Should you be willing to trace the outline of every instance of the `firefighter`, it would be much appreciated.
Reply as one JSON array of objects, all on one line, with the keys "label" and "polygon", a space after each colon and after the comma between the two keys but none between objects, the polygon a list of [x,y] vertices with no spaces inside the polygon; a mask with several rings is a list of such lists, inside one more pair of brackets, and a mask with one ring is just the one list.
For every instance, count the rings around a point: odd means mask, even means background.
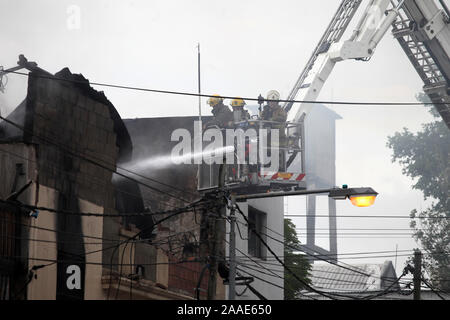
[{"label": "firefighter", "polygon": [[278,91],[274,90],[270,90],[267,95],[267,104],[264,108],[261,116],[263,120],[277,122],[275,123],[270,123],[269,126],[273,129],[279,129],[279,141],[278,145],[279,149],[279,170],[284,172],[285,168],[285,150],[287,146],[287,140],[285,132],[285,123],[287,119],[287,114],[285,110],[283,110],[279,104],[280,95]]},{"label": "firefighter", "polygon": [[287,118],[287,114],[281,107],[278,102],[280,98],[280,94],[276,90],[272,90],[268,92],[267,97],[268,102],[266,106],[265,105],[262,114],[262,120],[273,121],[283,123],[285,122]]},{"label": "firefighter", "polygon": [[[244,100],[239,97],[237,97],[231,101],[231,105],[233,110],[234,122],[237,127],[244,128],[248,126],[247,120],[251,119],[248,111],[243,108],[246,104]],[[245,179],[248,177],[249,166],[248,166],[250,147],[250,145],[247,137],[246,141],[240,141],[245,144],[245,161],[237,166],[234,167],[235,173],[235,178],[240,180]]]},{"label": "firefighter", "polygon": [[231,101],[231,105],[233,109],[234,120],[235,124],[237,122],[245,121],[249,119],[250,119],[250,115],[248,111],[243,108],[246,104],[245,102],[242,98],[238,97]]},{"label": "firefighter", "polygon": [[216,94],[212,96],[214,97],[210,97],[207,102],[212,108],[212,113],[214,117],[216,124],[220,126],[218,127],[224,128],[228,128],[232,126],[233,120],[233,114],[229,108],[229,107],[224,104],[223,102],[223,98],[219,95]]}]

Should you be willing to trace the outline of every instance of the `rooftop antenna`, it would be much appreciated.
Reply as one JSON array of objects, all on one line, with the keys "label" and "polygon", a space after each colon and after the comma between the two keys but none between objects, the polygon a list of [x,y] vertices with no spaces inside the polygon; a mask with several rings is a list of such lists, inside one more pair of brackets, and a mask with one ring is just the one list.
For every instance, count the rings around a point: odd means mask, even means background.
[{"label": "rooftop antenna", "polygon": [[198,52],[198,96],[198,106],[199,118],[200,126],[202,121],[201,108],[201,75],[200,70],[201,72],[200,57],[200,44],[199,42],[197,46]]}]

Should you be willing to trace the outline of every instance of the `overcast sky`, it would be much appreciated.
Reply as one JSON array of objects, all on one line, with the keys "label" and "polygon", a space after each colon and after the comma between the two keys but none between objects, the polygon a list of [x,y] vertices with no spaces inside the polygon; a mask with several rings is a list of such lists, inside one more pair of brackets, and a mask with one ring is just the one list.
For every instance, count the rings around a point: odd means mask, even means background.
[{"label": "overcast sky", "polygon": [[[223,95],[254,97],[271,89],[279,90],[282,97],[286,97],[338,6],[338,0],[223,1],[209,0],[160,1],[104,0],[87,1],[43,0],[1,0],[0,38],[2,45],[0,64],[7,68],[15,65],[19,54],[23,53],[29,60],[37,62],[40,67],[54,73],[67,66],[73,73],[81,73],[91,81],[167,90],[197,92],[197,43],[201,43],[202,65],[202,91],[209,94],[218,93]],[[371,186],[380,193],[375,205],[368,209],[359,209],[346,202],[338,202],[338,214],[369,214],[408,215],[411,209],[427,207],[420,192],[412,190],[413,181],[402,175],[400,166],[390,162],[391,150],[386,148],[387,136],[406,127],[414,131],[421,128],[421,124],[432,119],[424,107],[329,106],[344,118],[337,123],[337,183],[353,186]],[[415,101],[415,94],[421,91],[422,82],[392,35],[388,34],[379,46],[373,58],[368,62],[347,61],[339,63],[320,96],[321,100],[358,101]],[[197,113],[197,98],[148,93],[107,88],[96,88],[103,91],[124,118],[193,115]],[[391,239],[358,239],[338,238],[339,253],[391,250],[411,250],[417,246],[411,238]],[[10,74],[6,93],[0,95],[1,111],[4,115],[18,104],[25,95],[26,78]],[[409,219],[350,219],[338,218],[338,228],[408,228]],[[289,214],[300,213],[300,199],[289,199]],[[348,263],[381,262],[392,258],[342,260]],[[397,273],[403,268],[406,257],[398,257]],[[209,109],[204,100],[202,113],[208,115]],[[80,26],[76,29],[76,12],[80,13]],[[305,227],[304,220],[296,219],[297,227]]]}]

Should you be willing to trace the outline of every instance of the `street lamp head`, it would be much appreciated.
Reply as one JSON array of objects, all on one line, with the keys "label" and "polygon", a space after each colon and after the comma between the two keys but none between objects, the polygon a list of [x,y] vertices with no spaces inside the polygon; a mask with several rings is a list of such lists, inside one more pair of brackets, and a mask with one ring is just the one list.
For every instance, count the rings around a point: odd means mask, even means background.
[{"label": "street lamp head", "polygon": [[371,188],[335,188],[330,191],[329,196],[330,197],[336,200],[344,200],[349,198],[352,204],[359,207],[367,207],[373,205],[376,197],[379,194]]},{"label": "street lamp head", "polygon": [[361,207],[367,207],[373,205],[375,201],[376,196],[350,196],[349,198],[351,202],[354,206]]}]

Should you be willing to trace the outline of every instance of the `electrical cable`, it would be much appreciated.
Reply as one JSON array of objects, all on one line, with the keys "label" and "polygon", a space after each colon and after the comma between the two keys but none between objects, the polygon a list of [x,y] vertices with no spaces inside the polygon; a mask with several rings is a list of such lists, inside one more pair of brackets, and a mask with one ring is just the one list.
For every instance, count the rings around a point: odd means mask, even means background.
[{"label": "electrical cable", "polygon": [[[170,215],[166,217],[161,219],[155,223],[150,227],[144,229],[138,232],[132,237],[126,240],[125,243],[129,242],[128,241],[136,239],[139,236],[145,231],[147,231],[147,229],[152,228],[156,225],[160,224],[174,216],[186,212],[180,211],[182,212],[177,212]],[[108,290],[107,299],[109,299],[111,284],[112,286],[112,263],[114,255],[117,249],[119,248],[120,244],[113,250],[113,251],[111,255],[110,262],[110,271],[111,269],[110,280]],[[203,200],[200,200],[190,205],[191,206],[202,201]]]},{"label": "electrical cable", "polygon": [[[198,97],[214,97],[214,95],[194,93],[177,91],[161,90],[140,87],[110,84],[104,83],[78,80],[61,78],[53,75],[42,75],[31,73],[27,73],[16,71],[10,71],[9,73],[26,76],[53,80],[81,84],[89,84],[94,86],[98,86],[138,91],[187,96]],[[447,104],[445,103],[405,102],[368,102],[356,101],[352,102],[348,101],[325,101],[303,100],[289,100],[281,99],[277,100],[263,99],[267,102],[273,101],[282,102],[317,104],[348,105],[381,106],[418,106]],[[220,96],[224,99],[241,99],[251,101],[261,101],[257,98],[230,96]]]},{"label": "electrical cable", "polygon": [[[40,165],[40,170],[45,171],[51,173],[53,169],[66,173],[74,177],[76,176],[76,172],[71,172],[64,169],[59,166],[53,164],[43,163],[39,163],[39,161],[34,160],[4,149],[0,148],[0,152],[2,152],[24,160]],[[135,197],[136,199],[151,200],[141,195],[142,194],[133,193],[126,191],[117,187],[113,188],[117,192]],[[108,183],[100,183],[97,179],[87,174],[84,178],[88,179],[90,181],[94,184],[100,187],[105,187]]]},{"label": "electrical cable", "polygon": [[[244,253],[244,252],[237,248],[236,247],[236,251],[240,252],[242,254],[257,265],[262,268],[270,272],[274,275],[277,276],[276,273],[270,270],[263,265],[262,260],[261,262],[254,259],[248,255]],[[228,242],[225,238],[225,242],[229,244],[229,240]]]},{"label": "electrical cable", "polygon": [[[238,267],[236,267],[236,270],[239,271],[243,272],[248,275],[263,282],[273,286],[281,289],[284,290],[284,287],[280,286],[277,284],[260,277],[257,276],[253,274],[241,269]],[[317,300],[313,298],[311,298],[314,300]],[[299,293],[302,295],[304,294]]]},{"label": "electrical cable", "polygon": [[[445,216],[431,217],[416,217],[412,218],[412,217],[408,215],[402,216],[404,215],[337,215],[336,218],[370,218],[391,219],[450,219],[450,217]],[[308,217],[308,215],[295,214],[291,214],[289,215],[284,215],[285,218],[294,217]],[[329,215],[315,215],[315,217],[325,218],[329,218]]]},{"label": "electrical cable", "polygon": [[[348,265],[350,267],[346,267],[338,264],[332,261],[322,258],[319,256],[313,255],[305,251],[305,249],[308,250],[318,253],[317,250],[315,250],[311,248],[304,247],[304,249],[298,248],[292,247],[294,246],[289,245],[284,242],[269,236],[265,234],[267,236],[278,242],[280,242],[289,247],[295,250],[303,252],[308,255],[312,257],[316,257],[318,259],[337,266],[347,270],[362,274],[369,277],[372,275],[367,274],[364,270],[358,271],[354,266]],[[390,281],[392,280],[387,280]]]},{"label": "electrical cable", "polygon": [[[402,274],[386,288],[383,292],[366,297],[362,298],[365,300],[369,300],[382,296],[386,294],[391,293],[390,290],[395,284],[398,284],[401,279],[407,275],[408,271],[408,267],[405,267]],[[396,292],[398,291],[400,290],[396,290]]]},{"label": "electrical cable", "polygon": [[[281,243],[288,247],[305,253],[305,254],[318,259],[324,261],[328,263],[347,270],[364,275],[368,277],[374,277],[363,270],[357,270],[360,268],[355,268],[355,266],[346,267],[334,262],[334,261],[327,260],[315,255],[310,254],[306,252],[305,251],[285,243],[285,242],[279,240],[269,236],[266,234],[264,234],[273,240]],[[393,281],[390,279],[385,279],[384,277],[380,277],[380,279],[387,281]]]},{"label": "electrical cable", "polygon": [[422,276],[422,279],[421,279],[424,284],[434,293],[442,300],[447,300],[442,296],[429,284],[427,280],[425,280]]},{"label": "electrical cable", "polygon": [[[322,260],[326,262],[348,270],[354,272],[362,274],[368,277],[372,276],[368,274],[364,271],[360,271],[351,266],[353,268],[349,268],[330,261],[317,257],[320,260]],[[247,223],[247,225],[249,224],[248,220],[244,213],[240,209],[238,205],[236,205],[236,207]],[[305,254],[314,256],[310,254],[301,249],[290,246],[286,243],[282,242],[284,245],[290,247],[299,251],[303,251]],[[255,231],[257,230],[253,230],[264,245],[265,243],[260,234]],[[389,281],[393,281],[390,279],[385,279],[383,280]],[[277,256],[276,259],[280,262],[279,258]],[[279,240],[275,239],[274,240],[281,242]],[[381,277],[382,280],[384,277]],[[264,235],[268,236],[267,234]]]},{"label": "electrical cable", "polygon": [[118,217],[116,218],[123,217],[134,217],[151,216],[164,215],[171,212],[180,210],[181,209],[185,209],[186,207],[169,210],[165,211],[150,213],[151,212],[129,213],[119,213],[115,214],[101,213],[83,212],[79,212],[64,210],[50,208],[41,206],[37,206],[20,203],[16,201],[11,201],[0,199],[0,203],[12,205],[18,207],[27,209],[31,211],[39,210],[40,211],[46,211],[50,212],[71,215],[83,216],[96,217]]},{"label": "electrical cable", "polygon": [[200,274],[195,290],[196,294],[196,299],[199,300],[200,300],[200,290],[201,284],[205,271],[210,268],[210,265],[207,261],[203,267]]},{"label": "electrical cable", "polygon": [[[323,296],[329,298],[333,300],[336,300],[336,298],[312,287],[299,277],[287,266],[285,264],[268,245],[259,233],[255,230],[252,231],[257,235],[257,236],[260,240],[262,244],[266,247],[277,260],[288,272],[292,274],[294,278],[298,281],[305,287],[311,291]],[[240,208],[237,204],[235,204],[236,208],[240,214],[241,214],[245,221],[249,224],[249,222],[247,218]],[[338,296],[342,296],[344,295],[340,295]]]},{"label": "electrical cable", "polygon": [[[71,155],[103,169],[116,174],[131,181],[141,185],[153,191],[167,195],[173,198],[184,202],[189,203],[190,201],[183,199],[168,192],[165,192],[155,187],[149,185],[126,175],[115,170],[111,168],[106,165],[102,164],[91,159],[86,156],[73,151],[68,147],[67,148],[58,142],[54,142],[46,138],[40,136],[29,130],[27,130],[20,125],[8,119],[3,117],[0,114],[0,119],[35,137],[45,142],[55,146],[61,150]],[[116,167],[118,165],[113,165]]]},{"label": "electrical cable", "polygon": [[27,280],[23,287],[16,293],[14,295],[12,299],[12,300],[16,300],[26,289],[36,275],[35,274],[36,271],[42,268],[55,264],[55,262],[53,262],[48,264],[42,265],[34,265],[29,271],[27,276]]},{"label": "electrical cable", "polygon": [[[384,251],[364,252],[344,253],[339,253],[339,256],[348,255],[357,255],[362,254],[360,255],[379,253],[384,253],[405,252],[409,252],[412,250],[392,250],[390,251]],[[284,239],[284,235],[266,226],[261,226],[264,228],[278,235]],[[448,253],[444,251],[440,251],[438,252],[431,252],[425,253],[430,255],[435,254],[450,255],[450,252]],[[313,256],[318,256],[325,257],[330,256],[334,257],[336,255],[334,254],[318,254]],[[248,227],[248,225],[239,221],[235,221],[239,224],[241,224],[247,227]],[[270,236],[264,233],[265,235],[269,237]],[[426,251],[428,250],[422,249]],[[348,229],[351,230],[353,229]]]}]

